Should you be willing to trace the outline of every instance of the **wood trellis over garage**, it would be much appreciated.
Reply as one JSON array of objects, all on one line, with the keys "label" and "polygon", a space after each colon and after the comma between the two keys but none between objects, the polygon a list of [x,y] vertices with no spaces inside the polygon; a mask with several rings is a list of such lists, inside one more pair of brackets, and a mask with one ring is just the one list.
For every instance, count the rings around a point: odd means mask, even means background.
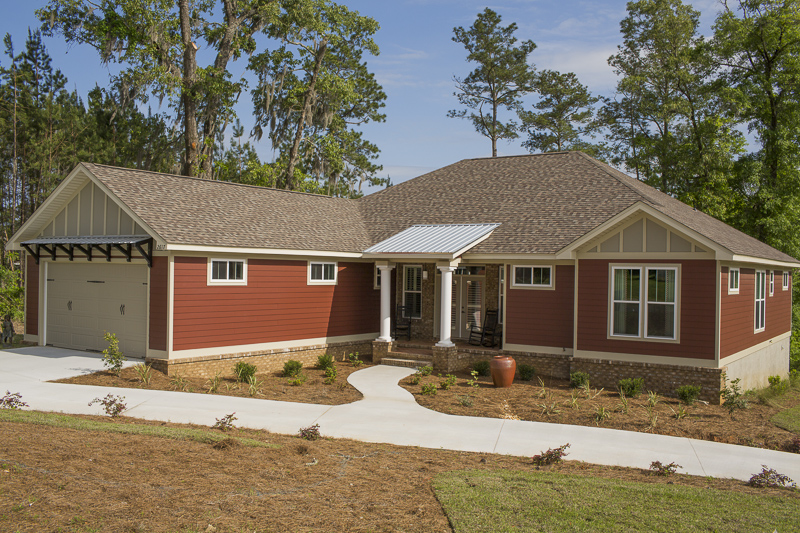
[{"label": "wood trellis over garage", "polygon": [[114,235],[112,236],[65,236],[36,238],[20,243],[30,253],[38,265],[43,251],[55,261],[57,250],[60,249],[68,255],[69,261],[73,260],[76,251],[86,256],[88,261],[93,261],[93,250],[98,250],[110,263],[112,251],[116,249],[123,254],[129,263],[132,259],[134,249],[146,260],[148,267],[152,267],[153,238],[148,235]]}]

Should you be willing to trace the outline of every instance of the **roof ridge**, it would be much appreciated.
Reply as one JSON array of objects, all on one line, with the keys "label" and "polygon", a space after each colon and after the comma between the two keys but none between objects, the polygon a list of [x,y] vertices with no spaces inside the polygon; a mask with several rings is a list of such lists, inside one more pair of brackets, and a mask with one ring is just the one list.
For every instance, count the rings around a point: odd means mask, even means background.
[{"label": "roof ridge", "polygon": [[563,150],[561,151],[549,152],[521,154],[516,154],[500,156],[489,156],[472,158],[468,158],[460,160],[459,162],[466,161],[486,160],[497,159],[519,158],[523,158],[545,156],[562,155],[566,155],[578,151]]},{"label": "roof ridge", "polygon": [[[582,151],[574,151],[574,153],[589,161],[600,170],[608,175],[633,192],[638,196],[649,203],[665,208],[664,204],[648,196],[637,190],[630,184],[625,182],[618,174],[621,174],[627,178],[632,180],[636,179],[614,168],[607,164],[597,160]],[[640,180],[636,180],[640,183],[649,187],[651,187]]]}]

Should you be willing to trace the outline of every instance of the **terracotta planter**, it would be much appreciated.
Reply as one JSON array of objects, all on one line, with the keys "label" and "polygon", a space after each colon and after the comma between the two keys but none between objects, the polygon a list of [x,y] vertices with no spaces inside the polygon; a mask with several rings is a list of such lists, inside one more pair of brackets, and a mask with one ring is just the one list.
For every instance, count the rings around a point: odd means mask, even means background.
[{"label": "terracotta planter", "polygon": [[516,370],[516,362],[511,356],[507,356],[497,355],[499,356],[494,356],[490,363],[491,376],[495,387],[502,388],[510,387],[514,378]]}]

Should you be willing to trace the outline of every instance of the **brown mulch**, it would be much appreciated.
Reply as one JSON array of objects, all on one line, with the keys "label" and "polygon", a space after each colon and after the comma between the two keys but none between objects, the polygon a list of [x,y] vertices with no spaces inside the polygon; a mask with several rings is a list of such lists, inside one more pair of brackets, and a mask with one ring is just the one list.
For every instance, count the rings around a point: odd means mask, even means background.
[{"label": "brown mulch", "polygon": [[[451,532],[448,521],[431,488],[431,480],[437,473],[459,469],[536,471],[528,458],[404,447],[325,438],[315,441],[251,430],[234,430],[230,436],[258,439],[279,446],[270,450],[239,445],[223,446],[150,437],[58,428],[0,421],[0,531],[39,532],[43,531],[200,532],[220,533],[250,531],[377,532]],[[599,466],[570,461],[550,468],[555,472],[655,483],[665,483],[798,498],[800,493],[777,489],[753,489],[738,481],[686,476],[654,477],[641,470]],[[121,417],[115,422],[178,426]]]},{"label": "brown mulch", "polygon": [[[369,363],[363,364],[357,368],[348,363],[336,361],[337,377],[333,384],[324,384],[324,371],[314,368],[303,368],[302,372],[308,377],[307,381],[301,385],[290,385],[287,378],[278,372],[256,374],[257,381],[261,382],[256,391],[251,391],[250,384],[237,382],[233,377],[222,377],[214,394],[243,397],[251,397],[282,401],[331,405],[345,404],[360,400],[364,396],[347,382],[347,378],[352,372],[368,367]],[[182,378],[183,381],[169,377],[161,372],[151,370],[151,382],[147,386],[141,381],[133,367],[124,368],[119,377],[105,371],[60,380],[56,382],[74,384],[157,390],[177,390],[196,393],[209,393],[213,381],[205,378]]]},{"label": "brown mulch", "polygon": [[[523,420],[589,426],[599,425],[606,428],[661,434],[787,451],[791,440],[797,436],[776,426],[769,420],[779,411],[800,404],[800,391],[792,390],[776,400],[761,403],[753,396],[748,409],[736,411],[732,417],[726,407],[699,403],[686,408],[678,399],[659,396],[655,407],[648,411],[648,394],[644,393],[636,398],[630,398],[627,413],[623,412],[620,395],[615,391],[593,389],[588,398],[584,391],[570,388],[568,381],[552,378],[543,378],[543,387],[535,377],[532,381],[515,380],[510,388],[495,388],[490,377],[478,377],[478,388],[466,384],[470,373],[454,373],[458,383],[447,391],[439,387],[435,395],[422,394],[422,387],[431,384],[438,385],[445,379],[436,375],[424,376],[416,386],[410,376],[399,383],[415,396],[416,401],[424,407],[444,413],[467,416],[519,419]],[[598,423],[597,414],[603,408],[610,417]],[[688,414],[679,420],[676,415],[682,405]]]}]

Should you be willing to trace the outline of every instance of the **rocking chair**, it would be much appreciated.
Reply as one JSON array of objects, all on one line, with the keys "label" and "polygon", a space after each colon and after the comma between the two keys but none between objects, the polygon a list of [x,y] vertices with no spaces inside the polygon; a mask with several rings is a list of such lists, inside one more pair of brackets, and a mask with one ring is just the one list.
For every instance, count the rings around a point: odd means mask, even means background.
[{"label": "rocking chair", "polygon": [[410,340],[411,334],[411,307],[409,306],[397,305],[395,317],[393,326],[392,337],[396,339],[401,335],[405,335],[409,341]]},{"label": "rocking chair", "polygon": [[498,324],[498,310],[487,310],[483,325],[482,327],[474,325],[471,327],[468,342],[470,345],[477,346],[493,347],[502,343],[502,326]]}]

